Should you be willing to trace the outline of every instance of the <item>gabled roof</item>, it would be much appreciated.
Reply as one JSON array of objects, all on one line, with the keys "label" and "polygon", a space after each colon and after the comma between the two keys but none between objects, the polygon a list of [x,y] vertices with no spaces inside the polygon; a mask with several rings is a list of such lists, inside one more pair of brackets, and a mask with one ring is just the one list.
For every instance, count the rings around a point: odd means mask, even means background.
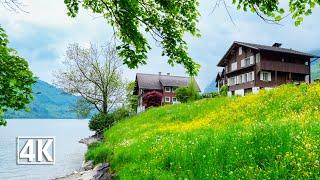
[{"label": "gabled roof", "polygon": [[[162,87],[165,86],[170,86],[177,87],[188,86],[189,82],[191,78],[189,77],[175,76],[167,75],[149,74],[137,73],[136,76],[136,80],[138,84],[139,88],[146,89],[158,90],[162,90]],[[199,91],[200,91],[198,84],[197,84]]]},{"label": "gabled roof", "polygon": [[221,74],[223,73],[219,72],[218,71],[215,81],[219,81],[217,80],[221,78]]},{"label": "gabled roof", "polygon": [[145,89],[162,90],[161,83],[160,85],[159,79],[159,75],[147,74],[137,73],[136,76],[136,80],[138,83],[139,88]]},{"label": "gabled roof", "polygon": [[220,61],[219,60],[218,66],[223,66],[223,61],[230,52],[236,45],[241,46],[247,47],[260,51],[267,51],[276,52],[280,53],[291,54],[308,57],[311,58],[315,58],[319,57],[311,54],[298,51],[291,49],[284,48],[271,46],[257,44],[249,43],[244,42],[234,41],[230,48],[229,49]]}]

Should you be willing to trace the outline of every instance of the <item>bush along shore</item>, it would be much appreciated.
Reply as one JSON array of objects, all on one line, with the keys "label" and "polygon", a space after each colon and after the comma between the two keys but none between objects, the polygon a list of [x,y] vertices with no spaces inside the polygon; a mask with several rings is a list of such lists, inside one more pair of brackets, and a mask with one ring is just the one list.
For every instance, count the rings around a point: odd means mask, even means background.
[{"label": "bush along shore", "polygon": [[[90,161],[84,161],[79,171],[75,171],[72,173],[68,175],[61,177],[56,178],[56,180],[77,180],[81,179],[86,180],[108,180],[112,179],[113,175],[109,173],[110,166],[109,163],[102,163],[94,165],[92,160],[88,160]],[[96,134],[94,135],[80,140],[79,143],[82,143],[88,146],[89,146],[94,143],[100,142],[103,138],[102,134]]]},{"label": "bush along shore", "polygon": [[133,178],[144,179],[148,178],[167,179],[175,179],[179,178],[196,179],[228,178],[235,179],[243,178],[248,179],[311,178],[318,179],[320,174],[320,84],[316,84],[295,86],[290,84],[281,86],[269,91],[262,90],[257,94],[251,94],[244,97],[218,97],[211,99],[205,99],[190,103],[154,108],[120,122],[106,131],[103,136],[106,140],[90,144],[85,157],[87,161],[91,160],[95,164],[110,162],[109,172],[116,173],[116,178],[123,179]]}]

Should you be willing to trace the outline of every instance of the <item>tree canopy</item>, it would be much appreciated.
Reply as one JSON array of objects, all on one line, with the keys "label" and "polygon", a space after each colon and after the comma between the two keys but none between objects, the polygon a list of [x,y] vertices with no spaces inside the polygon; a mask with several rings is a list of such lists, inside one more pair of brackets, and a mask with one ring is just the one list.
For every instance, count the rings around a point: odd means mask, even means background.
[{"label": "tree canopy", "polygon": [[[130,68],[134,68],[147,63],[147,53],[151,48],[145,34],[151,35],[162,47],[162,55],[168,57],[168,63],[172,66],[176,64],[182,64],[191,76],[197,75],[200,65],[193,60],[188,53],[188,47],[184,37],[187,32],[194,36],[201,36],[196,26],[200,15],[198,10],[199,2],[198,0],[113,0],[64,0],[68,10],[68,15],[72,17],[76,16],[81,6],[95,13],[102,15],[110,25],[114,28],[115,34],[121,41],[117,48],[120,56],[123,58],[123,62]],[[232,0],[232,3],[240,10],[246,11],[250,10],[266,21],[278,22],[288,15],[285,9],[288,9],[297,26],[301,24],[304,16],[310,15],[315,7],[320,4],[320,0],[289,0],[288,7],[281,7],[280,0]],[[217,2],[225,2],[225,0],[217,0]]]},{"label": "tree canopy", "polygon": [[[320,5],[320,1],[318,0],[289,0],[288,3],[288,7],[281,6],[280,4],[280,0],[232,0],[232,3],[236,5],[239,10],[241,9],[245,11],[249,10],[255,13],[259,16],[266,21],[271,21],[280,22],[283,18],[289,16],[290,14],[295,23],[296,26],[300,25],[303,21],[304,16],[308,16],[312,14],[313,9],[318,5]],[[287,13],[285,9],[289,9],[287,11]]]},{"label": "tree canopy", "polygon": [[26,105],[29,104],[33,97],[32,94],[32,84],[35,83],[35,79],[32,73],[29,69],[27,61],[23,58],[19,56],[16,51],[8,47],[8,37],[5,32],[3,28],[2,29],[0,25],[0,125],[4,125],[7,123],[2,119],[1,115],[10,108],[15,109],[13,110],[18,110],[26,108]]},{"label": "tree canopy", "polygon": [[123,59],[124,63],[130,68],[135,68],[139,65],[147,63],[147,53],[151,48],[144,33],[147,32],[163,47],[162,55],[169,57],[168,62],[171,66],[177,63],[183,65],[189,74],[196,75],[200,67],[189,55],[187,51],[187,44],[184,39],[184,34],[189,33],[195,36],[199,36],[199,32],[196,26],[198,21],[199,13],[197,9],[199,4],[197,0],[139,0],[85,0],[81,1],[75,0],[65,0],[69,16],[75,17],[79,10],[79,6],[81,5],[85,8],[102,15],[110,25],[112,25],[116,33],[116,36],[121,40],[121,44],[117,47],[119,54]]}]

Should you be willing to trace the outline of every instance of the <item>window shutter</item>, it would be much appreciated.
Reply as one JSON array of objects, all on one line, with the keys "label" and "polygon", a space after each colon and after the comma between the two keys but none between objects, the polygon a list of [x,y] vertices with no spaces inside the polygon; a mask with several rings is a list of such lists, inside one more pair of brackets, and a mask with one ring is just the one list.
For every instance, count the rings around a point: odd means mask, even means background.
[{"label": "window shutter", "polygon": [[242,74],[242,82],[245,83],[246,82],[246,78],[245,74]]},{"label": "window shutter", "polygon": [[271,81],[271,72],[268,72],[268,81]]},{"label": "window shutter", "polygon": [[241,67],[244,67],[245,65],[245,60],[243,60],[245,59],[241,60]]},{"label": "window shutter", "polygon": [[260,61],[260,53],[257,53],[256,56],[256,63],[259,63]]},{"label": "window shutter", "polygon": [[250,64],[254,64],[254,56],[250,56]]},{"label": "window shutter", "polygon": [[252,76],[252,81],[256,80],[255,79],[255,75],[254,71],[251,72]]},{"label": "window shutter", "polygon": [[264,81],[263,80],[263,72],[260,72],[260,80]]}]

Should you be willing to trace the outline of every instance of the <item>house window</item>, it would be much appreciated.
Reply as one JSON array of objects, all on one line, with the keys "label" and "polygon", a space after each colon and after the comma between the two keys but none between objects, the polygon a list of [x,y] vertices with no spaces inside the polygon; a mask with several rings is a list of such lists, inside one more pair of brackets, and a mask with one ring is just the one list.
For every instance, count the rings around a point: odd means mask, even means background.
[{"label": "house window", "polygon": [[246,73],[247,75],[247,81],[250,82],[252,78],[251,77],[251,73]]},{"label": "house window", "polygon": [[259,63],[260,61],[260,53],[257,53],[256,56],[256,63]]},{"label": "house window", "polygon": [[239,55],[242,55],[242,47],[239,47]]},{"label": "house window", "polygon": [[246,58],[244,61],[245,66],[249,66],[251,63],[250,62],[250,58]]},{"label": "house window", "polygon": [[265,81],[271,81],[271,72],[261,72],[260,76],[260,80]]},{"label": "house window", "polygon": [[172,102],[175,103],[177,102],[177,98],[176,97],[172,97]]},{"label": "house window", "polygon": [[248,82],[248,74],[246,74],[248,73],[244,74],[243,80],[244,78],[244,83]]},{"label": "house window", "polygon": [[174,91],[178,88],[175,87],[172,87],[172,92],[176,92]]},{"label": "house window", "polygon": [[237,62],[235,62],[231,64],[231,71],[233,71],[237,69]]},{"label": "house window", "polygon": [[235,77],[231,77],[230,79],[229,77],[229,85],[234,85],[236,82],[236,78]]},{"label": "house window", "polygon": [[165,87],[165,92],[171,92],[171,91],[170,87]]},{"label": "house window", "polygon": [[238,84],[241,84],[242,82],[242,75],[239,75],[238,78]]},{"label": "house window", "polygon": [[165,97],[165,102],[170,102],[170,97],[165,96],[167,97]]},{"label": "house window", "polygon": [[246,74],[248,74],[248,81],[253,81],[254,80],[253,75],[254,77],[254,72],[250,72]]}]

